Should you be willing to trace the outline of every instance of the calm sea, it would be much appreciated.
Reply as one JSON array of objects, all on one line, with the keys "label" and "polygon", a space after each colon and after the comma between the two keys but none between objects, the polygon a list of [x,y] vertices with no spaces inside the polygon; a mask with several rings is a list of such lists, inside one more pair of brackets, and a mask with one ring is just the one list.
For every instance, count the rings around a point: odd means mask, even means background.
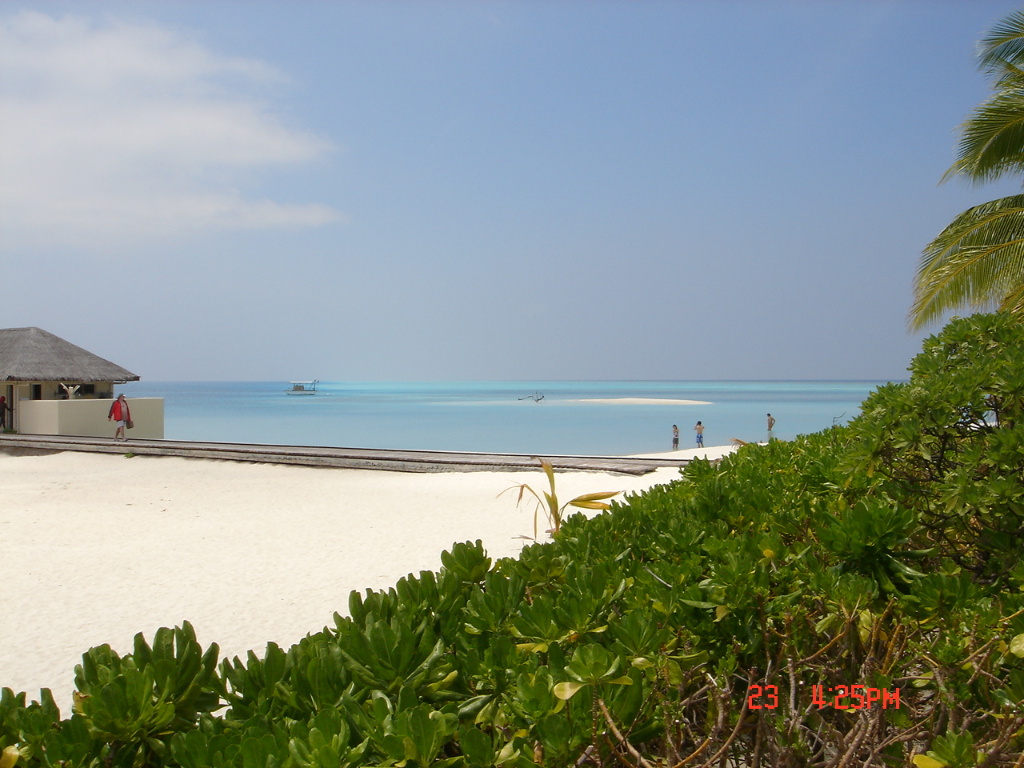
[{"label": "calm sea", "polygon": [[[165,435],[167,439],[346,447],[559,454],[618,455],[670,450],[672,424],[680,426],[680,448],[694,446],[693,425],[700,419],[705,426],[705,445],[725,445],[733,438],[755,441],[766,439],[766,414],[776,417],[775,437],[786,439],[848,421],[858,413],[862,400],[882,382],[845,381],[751,382],[487,382],[387,383],[321,382],[314,396],[288,396],[289,382],[129,382],[118,389],[129,397],[163,397],[165,401]],[[700,405],[663,401],[704,401]]]}]

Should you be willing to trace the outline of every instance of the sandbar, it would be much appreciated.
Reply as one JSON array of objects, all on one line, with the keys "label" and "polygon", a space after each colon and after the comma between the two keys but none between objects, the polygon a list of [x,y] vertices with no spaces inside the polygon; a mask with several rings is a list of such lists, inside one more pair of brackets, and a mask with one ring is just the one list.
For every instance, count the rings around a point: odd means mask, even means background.
[{"label": "sandbar", "polygon": [[625,397],[623,398],[588,398],[571,401],[592,404],[623,405],[712,405],[713,403],[709,401],[678,399]]}]

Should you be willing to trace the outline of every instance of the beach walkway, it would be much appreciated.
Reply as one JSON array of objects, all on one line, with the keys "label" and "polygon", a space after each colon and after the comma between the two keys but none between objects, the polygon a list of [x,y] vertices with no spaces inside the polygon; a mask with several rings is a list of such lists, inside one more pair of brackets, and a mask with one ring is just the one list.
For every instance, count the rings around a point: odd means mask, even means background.
[{"label": "beach walkway", "polygon": [[[436,451],[368,449],[163,440],[132,440],[116,442],[110,438],[1,434],[0,451],[59,452],[63,451],[215,459],[231,461],[408,472],[529,471],[538,470],[538,457],[524,454],[501,454]],[[641,457],[562,456],[543,456],[556,470],[605,472],[640,476],[664,467],[681,467],[688,463],[688,458]]]}]

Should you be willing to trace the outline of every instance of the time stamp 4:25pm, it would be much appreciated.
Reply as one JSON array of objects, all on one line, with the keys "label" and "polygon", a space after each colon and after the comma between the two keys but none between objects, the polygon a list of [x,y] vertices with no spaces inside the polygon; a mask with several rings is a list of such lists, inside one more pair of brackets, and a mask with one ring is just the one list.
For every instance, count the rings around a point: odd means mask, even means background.
[{"label": "time stamp 4:25pm", "polygon": [[[870,687],[861,684],[828,686],[818,684],[811,686],[811,703],[821,709],[828,707],[839,710],[848,710],[869,709],[877,707],[900,709],[900,688],[893,689]],[[779,704],[778,687],[774,685],[759,685],[755,684],[750,686],[746,704],[750,710],[765,709],[775,709]]]}]

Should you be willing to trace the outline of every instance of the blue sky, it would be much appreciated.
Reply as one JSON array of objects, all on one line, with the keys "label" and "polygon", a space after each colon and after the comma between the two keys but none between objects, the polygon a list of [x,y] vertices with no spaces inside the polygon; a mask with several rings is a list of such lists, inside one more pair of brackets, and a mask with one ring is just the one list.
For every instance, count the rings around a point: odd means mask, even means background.
[{"label": "blue sky", "polygon": [[1019,4],[994,0],[463,2],[208,1],[204,2],[3,2],[0,15],[0,327],[39,326],[127,367],[148,380],[900,379],[924,337],[905,328],[914,271],[922,247],[964,208],[1019,190],[1017,183],[979,187],[938,181],[954,159],[958,126],[990,91],[973,58],[978,39]]}]

